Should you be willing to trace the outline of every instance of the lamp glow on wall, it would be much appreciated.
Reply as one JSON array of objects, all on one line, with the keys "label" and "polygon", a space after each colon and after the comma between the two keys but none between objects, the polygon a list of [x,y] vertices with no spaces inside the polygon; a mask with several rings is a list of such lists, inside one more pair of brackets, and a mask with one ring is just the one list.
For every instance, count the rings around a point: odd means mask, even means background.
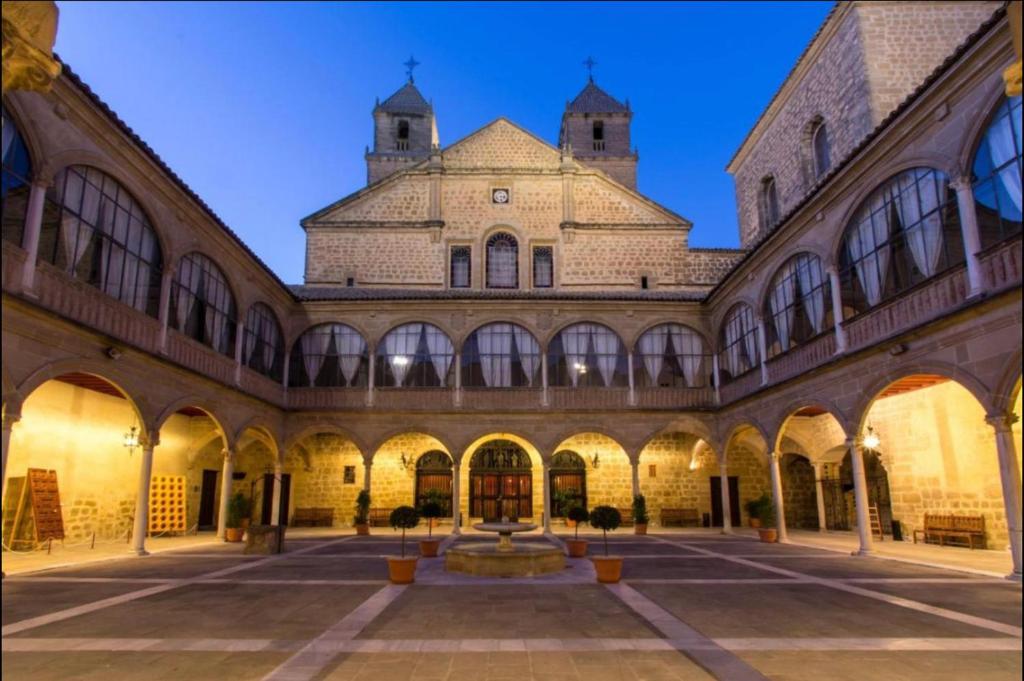
[{"label": "lamp glow on wall", "polygon": [[862,445],[867,449],[876,451],[880,444],[880,439],[870,424],[866,427],[866,431],[862,438]]},{"label": "lamp glow on wall", "polygon": [[695,454],[691,454],[691,459],[689,464],[689,468],[690,472],[698,470],[699,466],[698,459]]},{"label": "lamp glow on wall", "polygon": [[132,456],[135,448],[139,447],[139,435],[138,428],[133,424],[128,431],[123,434],[123,446],[128,449],[130,457]]},{"label": "lamp glow on wall", "polygon": [[587,366],[582,363],[577,362],[572,366],[578,374],[587,374]]}]

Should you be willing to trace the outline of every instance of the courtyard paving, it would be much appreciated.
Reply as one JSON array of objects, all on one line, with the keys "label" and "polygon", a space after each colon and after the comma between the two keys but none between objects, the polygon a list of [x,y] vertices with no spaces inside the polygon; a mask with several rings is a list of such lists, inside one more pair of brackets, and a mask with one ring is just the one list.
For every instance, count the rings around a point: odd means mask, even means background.
[{"label": "courtyard paving", "polygon": [[[597,585],[590,561],[572,559],[563,573],[532,579],[475,578],[444,573],[442,559],[421,559],[415,585],[388,585],[384,556],[398,554],[398,539],[388,529],[367,537],[323,532],[289,539],[287,553],[276,556],[242,556],[239,546],[199,542],[146,557],[103,561],[11,575],[3,580],[3,679],[216,679],[439,681],[506,679],[567,680],[756,679],[1018,679],[1021,675],[1021,585],[1002,579],[872,557],[859,557],[805,545],[764,545],[748,537],[694,532],[658,533],[643,537],[617,531],[609,540],[611,551],[626,557],[623,582],[612,586]],[[604,552],[598,537],[589,534],[591,552]]]}]

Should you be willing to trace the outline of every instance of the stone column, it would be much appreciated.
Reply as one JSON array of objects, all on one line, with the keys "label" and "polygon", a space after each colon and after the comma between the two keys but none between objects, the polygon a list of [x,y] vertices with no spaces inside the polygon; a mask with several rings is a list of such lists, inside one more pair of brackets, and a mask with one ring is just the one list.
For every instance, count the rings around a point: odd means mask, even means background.
[{"label": "stone column", "polygon": [[45,202],[45,196],[49,183],[46,179],[38,178],[32,181],[28,202],[22,245],[26,253],[22,274],[22,288],[24,292],[31,293],[34,286],[34,277],[38,255],[39,242]]},{"label": "stone column", "polygon": [[824,476],[824,464],[819,462],[813,464],[815,477],[815,486],[817,510],[819,522],[819,529],[823,532],[827,530],[826,515],[823,487],[822,481]]},{"label": "stone column", "polygon": [[631,458],[631,473],[632,493],[634,497],[640,494],[639,469],[638,457],[635,459]]},{"label": "stone column", "polygon": [[364,459],[364,480],[363,489],[370,493],[371,490],[371,478],[372,460],[368,459]]},{"label": "stone column", "polygon": [[776,524],[778,535],[778,542],[783,543],[788,542],[788,536],[785,518],[785,509],[781,478],[780,461],[782,454],[776,451],[769,454],[772,494],[776,517]]},{"label": "stone column", "polygon": [[161,354],[167,354],[168,350],[168,331],[170,311],[170,300],[172,287],[174,279],[174,268],[168,267],[162,272],[158,314],[161,327],[159,342],[159,350]]},{"label": "stone column", "polygon": [[861,449],[853,439],[848,439],[846,443],[850,454],[853,471],[856,512],[860,548],[857,553],[861,555],[868,555],[873,553],[873,539],[871,532],[868,506],[869,502],[863,455]]},{"label": "stone column", "polygon": [[550,461],[546,459],[542,461],[543,469],[543,512],[544,516],[543,529],[545,533],[551,533],[551,503],[550,480]]},{"label": "stone column", "polygon": [[728,475],[727,460],[723,454],[720,461],[721,502],[722,506],[723,518],[722,534],[732,534],[732,526],[733,520],[731,516],[731,503],[728,479]]},{"label": "stone column", "polygon": [[10,446],[10,442],[14,424],[21,419],[20,413],[8,413],[3,415],[2,424],[2,468],[0,468],[0,490],[6,491],[6,468]]},{"label": "stone column", "polygon": [[1021,472],[1018,465],[1012,426],[1017,417],[998,414],[986,416],[986,422],[994,428],[1003,494],[1004,506],[1007,521],[1013,571],[1008,578],[1020,581],[1022,577],[1022,511]]},{"label": "stone column", "polygon": [[767,385],[769,381],[769,375],[766,360],[767,351],[765,323],[763,316],[756,317],[757,329],[758,348],[761,374],[761,385]]},{"label": "stone column", "polygon": [[289,382],[290,370],[290,353],[286,352],[284,360],[284,364],[282,374],[282,379],[281,384],[283,389],[287,391],[288,386]]},{"label": "stone column", "polygon": [[244,336],[245,327],[243,320],[236,323],[234,358],[235,363],[234,378],[236,385],[240,385],[241,381],[241,370],[243,358]]},{"label": "stone column", "polygon": [[461,351],[456,351],[454,355],[455,381],[455,388],[453,398],[454,407],[460,407],[462,403],[462,382],[461,359]]},{"label": "stone column", "polygon": [[842,324],[843,320],[843,309],[841,293],[841,285],[838,271],[835,266],[830,266],[826,269],[830,284],[831,303],[833,308],[835,341],[835,353],[840,354],[846,352],[848,346],[846,334],[845,330]]},{"label": "stone column", "polygon": [[217,531],[217,537],[223,539],[225,534],[228,512],[228,506],[231,495],[233,483],[234,461],[234,452],[227,448],[223,449],[223,465],[221,487],[221,495],[219,509]]},{"label": "stone column", "polygon": [[541,356],[542,391],[541,398],[541,406],[546,407],[550,405],[548,386],[549,388],[548,365],[547,351],[544,351]]},{"label": "stone column", "polygon": [[454,460],[452,472],[452,510],[453,534],[461,534],[461,497],[460,476],[461,460]]},{"label": "stone column", "polygon": [[[272,508],[270,521],[271,525],[280,525],[280,503],[281,503],[283,467],[280,463],[275,463],[274,473],[272,479]],[[267,494],[266,489],[263,494]]]},{"label": "stone column", "polygon": [[980,262],[977,255],[981,248],[976,209],[970,176],[964,175],[953,180],[950,185],[956,192],[959,219],[964,246],[968,285],[967,297],[971,298],[984,292],[984,285]]},{"label": "stone column", "polygon": [[154,452],[154,448],[159,442],[159,433],[153,433],[146,436],[141,442],[142,454],[139,477],[132,540],[132,551],[141,557],[149,554],[145,549],[145,541],[148,531],[149,501]]},{"label": "stone column", "polygon": [[632,349],[627,354],[628,387],[628,406],[636,406],[635,382],[634,377],[634,363]]},{"label": "stone column", "polygon": [[721,405],[721,399],[720,384],[721,386],[718,352],[712,354],[712,367],[714,386],[714,400],[716,405]]},{"label": "stone column", "polygon": [[367,406],[373,406],[374,402],[375,376],[375,368],[376,364],[375,359],[375,352],[371,352],[369,355],[368,378],[368,382],[366,402]]}]

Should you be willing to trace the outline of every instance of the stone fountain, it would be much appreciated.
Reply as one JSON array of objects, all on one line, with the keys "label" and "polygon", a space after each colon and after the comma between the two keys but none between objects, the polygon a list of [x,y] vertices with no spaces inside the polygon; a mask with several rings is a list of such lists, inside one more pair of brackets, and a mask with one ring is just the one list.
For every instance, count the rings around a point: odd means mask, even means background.
[{"label": "stone fountain", "polygon": [[481,531],[498,533],[499,537],[498,544],[462,544],[448,549],[445,554],[445,570],[452,572],[458,572],[477,576],[498,577],[517,577],[532,576],[560,571],[565,568],[565,556],[562,550],[546,543],[512,543],[512,534],[530,531],[537,528],[534,524],[512,522],[505,516],[501,522],[474,523],[473,528]]}]

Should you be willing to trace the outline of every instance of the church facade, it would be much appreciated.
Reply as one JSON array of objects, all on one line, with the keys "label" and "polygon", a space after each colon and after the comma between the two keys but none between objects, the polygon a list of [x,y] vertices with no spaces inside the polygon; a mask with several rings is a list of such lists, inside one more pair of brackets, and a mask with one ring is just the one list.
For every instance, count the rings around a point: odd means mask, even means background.
[{"label": "church facade", "polygon": [[559,524],[567,494],[625,509],[643,493],[655,525],[688,522],[731,528],[748,520],[744,503],[767,493],[774,500],[780,529],[857,531],[863,552],[872,550],[872,518],[883,536],[919,529],[925,514],[959,513],[983,518],[986,545],[1011,549],[1018,578],[1021,570],[1021,99],[1002,74],[1021,58],[1002,3],[838,3],[728,165],[736,183],[741,249],[690,248],[691,221],[643,195],[630,106],[590,81],[564,109],[556,146],[502,117],[445,146],[434,110],[412,79],[374,107],[366,186],[301,219],[307,246],[304,283],[284,284],[66,64],[48,91],[5,91],[3,118],[3,438],[5,510],[32,470],[56,470],[66,538],[131,539],[139,552],[156,526],[153,499],[170,480],[181,482],[180,526],[224,531],[229,496],[239,491],[254,501],[254,521],[350,523],[356,493],[367,488],[378,512],[441,492],[454,530],[479,518],[512,516]]}]

